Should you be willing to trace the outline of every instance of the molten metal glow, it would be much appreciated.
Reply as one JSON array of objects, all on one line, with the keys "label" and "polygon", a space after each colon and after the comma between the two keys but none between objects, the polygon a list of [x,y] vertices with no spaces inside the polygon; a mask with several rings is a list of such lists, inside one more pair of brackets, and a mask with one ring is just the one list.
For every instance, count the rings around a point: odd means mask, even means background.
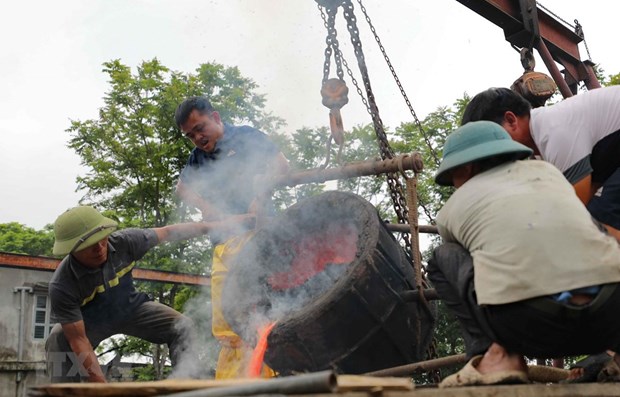
[{"label": "molten metal glow", "polygon": [[258,340],[256,346],[253,351],[248,365],[247,376],[253,378],[260,378],[264,360],[264,356],[268,346],[268,342],[267,340],[270,333],[275,326],[276,322],[272,322],[262,327],[258,331]]},{"label": "molten metal glow", "polygon": [[328,264],[349,264],[356,258],[358,234],[356,229],[351,225],[331,225],[329,229],[320,234],[305,236],[293,246],[294,257],[288,270],[272,274],[268,279],[268,283],[273,290],[285,290],[300,286],[319,273],[323,272]]}]

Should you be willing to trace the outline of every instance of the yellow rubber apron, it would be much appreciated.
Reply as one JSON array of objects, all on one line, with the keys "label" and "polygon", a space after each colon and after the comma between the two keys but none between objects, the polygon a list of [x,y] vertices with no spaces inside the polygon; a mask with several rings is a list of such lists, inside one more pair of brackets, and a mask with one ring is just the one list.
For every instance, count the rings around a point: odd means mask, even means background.
[{"label": "yellow rubber apron", "polygon": [[[215,376],[216,379],[226,379],[246,377],[247,366],[252,352],[252,347],[245,345],[241,339],[232,329],[224,318],[222,311],[221,300],[224,281],[232,259],[253,234],[249,233],[244,235],[231,238],[222,244],[215,246],[214,250],[211,277],[212,323],[212,334],[220,341],[221,348],[218,359]],[[268,378],[275,376],[275,372],[267,366],[263,365],[261,377]]]}]

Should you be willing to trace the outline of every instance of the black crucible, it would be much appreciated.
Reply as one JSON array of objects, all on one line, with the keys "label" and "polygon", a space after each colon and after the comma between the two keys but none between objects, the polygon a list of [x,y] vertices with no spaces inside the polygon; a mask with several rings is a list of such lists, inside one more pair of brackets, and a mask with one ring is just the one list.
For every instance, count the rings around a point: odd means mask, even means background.
[{"label": "black crucible", "polygon": [[[258,229],[238,254],[227,277],[222,299],[224,315],[235,331],[251,346],[255,343],[257,330],[269,323],[277,322],[268,337],[265,362],[281,374],[332,369],[342,373],[357,374],[423,360],[432,336],[434,317],[417,302],[405,302],[400,294],[415,288],[415,274],[402,248],[387,229],[372,204],[352,193],[333,191],[309,198],[292,206],[271,222]],[[418,315],[421,321],[418,330]]]}]

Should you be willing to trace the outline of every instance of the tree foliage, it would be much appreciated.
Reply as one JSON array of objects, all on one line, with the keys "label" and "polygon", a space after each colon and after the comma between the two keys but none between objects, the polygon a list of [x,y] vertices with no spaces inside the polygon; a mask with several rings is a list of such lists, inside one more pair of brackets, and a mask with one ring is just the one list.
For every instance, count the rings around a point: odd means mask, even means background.
[{"label": "tree foliage", "polygon": [[161,226],[178,219],[173,191],[178,176],[192,147],[190,142],[183,139],[172,118],[177,105],[189,96],[207,95],[220,113],[223,120],[234,123],[246,122],[272,133],[282,125],[282,121],[264,112],[264,97],[255,93],[256,85],[252,80],[242,77],[238,69],[216,64],[203,64],[193,73],[172,72],[157,60],[142,62],[134,75],[129,67],[116,60],[105,62],[103,72],[109,76],[110,90],[104,95],[104,105],[99,111],[98,119],[71,122],[69,146],[78,154],[89,171],[78,177],[78,189],[85,191],[84,201],[95,203],[104,208],[112,209],[121,222],[126,225],[149,226]]},{"label": "tree foliage", "polygon": [[602,85],[607,86],[620,85],[620,73],[613,75],[608,75],[607,78],[602,79]]},{"label": "tree foliage", "polygon": [[37,256],[52,256],[52,251],[54,240],[53,229],[51,225],[47,225],[43,230],[36,230],[32,228],[16,222],[0,224],[0,251],[11,253],[23,254]]}]

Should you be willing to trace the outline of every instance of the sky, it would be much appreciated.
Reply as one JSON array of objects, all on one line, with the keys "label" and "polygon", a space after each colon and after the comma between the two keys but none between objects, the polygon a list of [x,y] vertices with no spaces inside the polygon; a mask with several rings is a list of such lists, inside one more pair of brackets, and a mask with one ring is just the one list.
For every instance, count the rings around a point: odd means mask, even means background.
[{"label": "sky", "polygon": [[[18,222],[37,230],[52,222],[63,211],[78,204],[83,194],[76,191],[76,177],[87,172],[79,158],[67,145],[70,121],[95,119],[109,88],[101,66],[105,62],[116,58],[133,69],[143,61],[157,58],[166,66],[175,71],[192,72],[202,63],[215,62],[229,66],[238,66],[242,74],[258,83],[258,92],[266,95],[266,110],[286,120],[287,131],[328,125],[327,109],[321,105],[320,90],[326,33],[315,0],[71,0],[18,2],[4,1],[0,7],[0,36],[2,44],[0,69],[0,223]],[[420,120],[438,107],[450,105],[465,93],[473,95],[491,86],[509,86],[522,72],[518,54],[505,40],[501,29],[454,0],[363,0],[364,6]],[[611,27],[616,25],[620,3],[610,0],[546,0],[541,4],[569,23],[579,19],[592,60],[601,65],[607,74],[620,73],[620,54]],[[374,93],[384,125],[393,127],[413,119],[355,1],[358,26]],[[349,80],[349,103],[341,111],[345,127],[372,122]],[[338,38],[347,63],[356,68],[349,35],[338,12]],[[581,59],[588,59],[587,49],[581,45]],[[544,64],[538,59],[536,70],[546,72]]]}]

